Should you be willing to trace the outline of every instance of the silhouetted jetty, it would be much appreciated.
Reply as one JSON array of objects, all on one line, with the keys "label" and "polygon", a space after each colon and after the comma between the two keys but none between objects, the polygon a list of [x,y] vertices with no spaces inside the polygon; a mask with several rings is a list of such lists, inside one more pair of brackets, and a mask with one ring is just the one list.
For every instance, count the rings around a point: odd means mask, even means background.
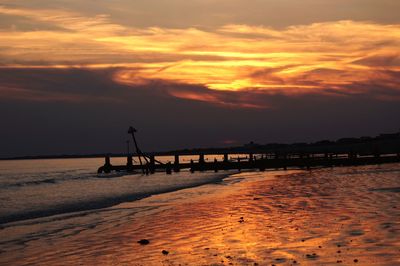
[{"label": "silhouetted jetty", "polygon": [[112,165],[109,156],[105,156],[105,164],[98,169],[98,173],[109,173],[113,171],[123,171],[132,172],[139,171],[148,174],[158,171],[164,171],[168,174],[174,172],[178,172],[183,169],[190,169],[191,172],[200,171],[213,171],[217,172],[223,170],[228,170],[257,169],[261,171],[269,169],[286,169],[290,168],[307,169],[322,167],[348,166],[391,163],[400,162],[400,153],[396,154],[387,154],[361,155],[352,153],[344,154],[315,154],[311,153],[303,154],[293,154],[256,154],[258,155],[250,154],[246,157],[238,159],[235,158],[234,154],[224,154],[225,158],[231,157],[231,159],[219,160],[215,159],[211,162],[206,162],[204,159],[205,154],[199,154],[196,163],[192,160],[189,162],[179,162],[179,155],[175,155],[175,161],[166,163],[155,163],[155,157],[150,155],[150,162],[147,166],[131,164],[132,158],[128,157],[126,165]]},{"label": "silhouetted jetty", "polygon": [[[307,169],[322,167],[347,166],[358,165],[379,164],[400,162],[400,133],[388,134],[382,134],[375,138],[363,137],[358,139],[352,138],[341,139],[335,142],[329,141],[323,141],[311,144],[291,144],[264,146],[251,143],[238,149],[219,149],[188,150],[165,153],[146,155],[138,147],[134,134],[137,131],[131,127],[128,132],[132,135],[136,150],[136,155],[139,160],[139,164],[134,164],[128,148],[127,165],[112,165],[110,156],[105,156],[105,164],[98,169],[98,173],[109,173],[113,171],[121,171],[134,172],[139,171],[144,174],[149,174],[159,171],[164,171],[168,174],[174,172],[178,172],[183,169],[190,169],[191,172],[200,171],[211,171],[253,169],[257,169],[261,171],[269,169],[286,169],[290,168]],[[174,162],[163,163],[157,159],[157,156],[174,156]],[[206,155],[222,155],[223,159],[210,161],[205,161]],[[183,155],[190,155],[199,159],[188,162],[183,162],[180,160]]]}]

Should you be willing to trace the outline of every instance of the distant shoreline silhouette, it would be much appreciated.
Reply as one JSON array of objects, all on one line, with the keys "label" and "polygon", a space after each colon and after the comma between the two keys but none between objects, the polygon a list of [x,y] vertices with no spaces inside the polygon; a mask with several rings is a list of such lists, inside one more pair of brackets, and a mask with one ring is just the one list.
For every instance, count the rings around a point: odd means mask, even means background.
[{"label": "distant shoreline silhouette", "polygon": [[[380,134],[374,137],[366,136],[356,138],[352,137],[341,138],[337,140],[324,140],[308,143],[293,143],[289,144],[279,143],[259,144],[252,142],[241,146],[206,148],[198,148],[174,150],[170,151],[147,152],[147,154],[157,156],[191,155],[195,155],[200,153],[209,154],[223,154],[227,153],[232,154],[239,153],[258,153],[275,152],[282,153],[293,152],[306,153],[311,152],[315,153],[319,152],[323,153],[330,152],[340,153],[341,152],[354,152],[362,154],[381,153],[400,153],[400,132],[390,133]],[[44,155],[24,156],[0,158],[0,160],[16,160],[39,159],[57,159],[90,158],[104,158],[105,154],[111,157],[125,157],[127,153],[106,153],[84,154],[71,154],[49,155]]]}]

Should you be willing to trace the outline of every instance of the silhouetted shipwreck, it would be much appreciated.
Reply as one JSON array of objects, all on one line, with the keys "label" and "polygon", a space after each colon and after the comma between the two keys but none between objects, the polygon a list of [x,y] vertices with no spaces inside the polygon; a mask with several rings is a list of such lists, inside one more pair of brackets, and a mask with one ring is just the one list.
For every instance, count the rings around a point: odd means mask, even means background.
[{"label": "silhouetted shipwreck", "polygon": [[[322,167],[347,166],[392,163],[400,162],[400,133],[381,135],[375,138],[345,139],[338,140],[336,143],[332,142],[324,141],[311,144],[297,144],[266,147],[267,146],[255,145],[252,143],[241,148],[219,149],[187,150],[147,155],[142,152],[138,146],[135,136],[136,130],[131,126],[128,131],[132,138],[134,143],[139,164],[134,164],[132,156],[129,152],[129,147],[128,145],[127,165],[112,165],[110,156],[105,156],[105,164],[98,169],[98,173],[109,173],[114,171],[140,172],[143,174],[151,174],[157,171],[164,171],[168,174],[174,172],[178,172],[183,169],[190,169],[191,172],[200,171],[209,171],[255,169],[262,171],[269,169],[308,169]],[[156,156],[174,156],[174,162],[164,163],[156,159]],[[199,159],[188,162],[180,162],[180,156],[190,155]],[[206,155],[223,155],[221,160],[206,161]]]}]

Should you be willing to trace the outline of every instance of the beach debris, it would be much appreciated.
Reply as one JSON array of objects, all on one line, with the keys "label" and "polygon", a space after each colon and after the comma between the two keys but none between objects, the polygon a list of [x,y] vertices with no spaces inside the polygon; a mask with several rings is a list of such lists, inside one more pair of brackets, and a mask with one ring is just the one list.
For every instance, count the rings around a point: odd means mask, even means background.
[{"label": "beach debris", "polygon": [[260,200],[260,198],[256,197],[254,197],[253,200]]},{"label": "beach debris", "polygon": [[358,263],[358,259],[354,259],[354,263]]},{"label": "beach debris", "polygon": [[150,241],[146,239],[142,239],[136,242],[142,245],[147,245],[151,242]]},{"label": "beach debris", "polygon": [[240,217],[239,222],[239,223],[243,223],[244,222],[244,218],[242,217]]},{"label": "beach debris", "polygon": [[311,259],[315,259],[319,256],[315,253],[311,254],[306,254],[306,258]]},{"label": "beach debris", "polygon": [[164,255],[168,255],[169,253],[170,252],[166,250],[162,250],[162,254]]},{"label": "beach debris", "polygon": [[337,263],[342,263],[342,260],[337,260]]}]

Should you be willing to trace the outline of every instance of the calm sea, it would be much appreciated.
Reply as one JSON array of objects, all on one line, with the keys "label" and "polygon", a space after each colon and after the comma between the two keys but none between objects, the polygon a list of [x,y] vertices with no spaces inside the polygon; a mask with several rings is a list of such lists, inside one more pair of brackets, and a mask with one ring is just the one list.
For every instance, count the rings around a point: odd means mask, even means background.
[{"label": "calm sea", "polygon": [[[89,159],[64,159],[30,160],[0,161],[0,224],[60,214],[86,210],[97,209],[114,205],[124,202],[137,200],[152,195],[219,181],[228,174],[226,173],[217,174],[213,173],[192,174],[186,170],[169,176],[162,172],[147,176],[139,174],[115,173],[98,175],[97,170],[105,161],[100,158],[91,158]],[[116,165],[126,163],[126,158],[113,158],[112,163]],[[156,159],[166,162],[174,159],[170,157],[160,157]],[[189,161],[196,158],[184,156],[180,160]],[[209,156],[208,160],[214,159]]]},{"label": "calm sea", "polygon": [[[400,164],[393,164],[315,169],[311,171],[293,171],[205,172],[192,174],[186,170],[168,175],[161,173],[147,176],[118,173],[98,177],[97,168],[104,163],[102,159],[69,159],[57,160],[0,161],[0,265],[175,265],[179,264],[198,265],[209,265],[230,259],[234,265],[253,265],[256,261],[259,265],[288,264],[295,259],[305,265],[337,265],[339,260],[345,265],[353,265],[355,258],[362,265],[400,265],[400,218]],[[143,247],[136,242],[143,238],[151,238],[151,244]],[[125,158],[114,158],[112,164],[125,164]],[[160,252],[167,248],[171,253],[167,256]],[[174,158],[163,158],[165,162]]]}]

